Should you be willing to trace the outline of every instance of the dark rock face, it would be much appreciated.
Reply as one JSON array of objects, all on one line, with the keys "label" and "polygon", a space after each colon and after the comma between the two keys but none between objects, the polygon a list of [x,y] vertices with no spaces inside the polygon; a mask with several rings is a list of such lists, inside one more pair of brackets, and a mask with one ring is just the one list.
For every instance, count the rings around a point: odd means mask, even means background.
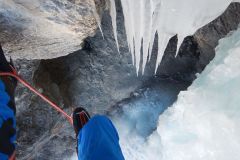
[{"label": "dark rock face", "polygon": [[[35,159],[39,160],[58,159],[63,159],[68,157],[72,155],[75,150],[75,136],[72,131],[72,127],[54,110],[50,106],[44,102],[38,97],[33,94],[27,89],[21,85],[18,85],[16,95],[17,117],[17,155],[18,159]],[[29,82],[34,86],[34,74],[39,65],[39,60],[35,61],[17,60],[15,64],[21,76]],[[63,106],[61,101],[62,97],[58,95],[59,91],[57,85],[52,84],[47,87],[53,92],[46,94],[51,99],[61,106]],[[58,144],[61,140],[62,144]],[[67,109],[66,111],[70,113]]]},{"label": "dark rock face", "polygon": [[[175,83],[177,82],[188,81],[187,85],[179,86],[179,90],[184,89],[195,79],[195,74],[202,71],[215,55],[214,49],[218,40],[237,27],[240,19],[240,4],[234,2],[222,16],[208,25],[201,29],[194,35],[186,38],[180,49],[179,55],[175,59],[175,54],[177,38],[175,36],[171,39],[159,68],[156,76],[153,75],[155,65],[156,53],[156,44],[153,50],[153,56],[150,63],[148,63],[144,76],[137,77],[134,66],[132,65],[131,58],[127,45],[120,4],[118,0],[118,16],[117,20],[118,28],[118,36],[120,47],[120,54],[118,53],[112,31],[110,18],[107,11],[103,14],[102,25],[104,36],[104,40],[99,30],[94,37],[90,37],[85,40],[83,49],[66,56],[50,60],[34,61],[36,62],[22,60],[17,62],[23,67],[20,70],[21,74],[29,81],[36,85],[42,92],[56,102],[70,114],[73,108],[80,106],[86,107],[91,113],[112,114],[115,109],[114,107],[119,107],[118,102],[129,97],[136,97],[137,92],[132,93],[140,88],[144,88],[153,82],[162,79]],[[18,159],[52,159],[61,160],[70,156],[75,150],[75,137],[72,127],[57,113],[41,100],[20,86],[17,91],[17,98],[18,114],[17,118],[18,124]],[[172,92],[177,95],[179,91],[175,92]]]},{"label": "dark rock face", "polygon": [[[194,38],[190,36],[185,38],[183,44],[182,44],[178,54],[175,58],[177,41],[177,36],[176,36],[172,38],[171,38],[168,45],[166,49],[161,63],[158,69],[157,74],[161,77],[171,77],[172,79],[188,81],[192,82],[195,78],[195,75],[197,71],[196,67],[196,63],[198,63],[200,55],[201,54],[199,50],[198,45]],[[157,48],[154,48],[154,53],[157,53]]]},{"label": "dark rock face", "polygon": [[196,68],[200,73],[204,67],[214,58],[215,54],[215,48],[218,44],[218,40],[225,37],[226,35],[232,31],[237,29],[239,25],[240,21],[240,3],[232,3],[222,15],[218,18],[209,24],[200,29],[195,33],[194,38],[198,45],[201,53],[201,55],[197,64],[196,63]]}]

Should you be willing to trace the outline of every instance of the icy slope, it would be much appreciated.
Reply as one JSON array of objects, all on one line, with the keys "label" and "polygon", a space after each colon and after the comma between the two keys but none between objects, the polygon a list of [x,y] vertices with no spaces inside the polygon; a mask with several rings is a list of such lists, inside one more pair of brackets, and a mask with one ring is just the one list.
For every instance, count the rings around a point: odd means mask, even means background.
[{"label": "icy slope", "polygon": [[[165,49],[168,43],[169,39],[173,36],[177,34],[178,36],[178,43],[177,50],[178,50],[183,40],[186,36],[194,34],[196,30],[200,28],[213,20],[223,13],[224,11],[233,0],[202,0],[200,1],[192,0],[126,0],[121,0],[124,15],[125,19],[125,25],[127,37],[128,42],[130,50],[132,54],[133,62],[136,66],[137,74],[141,67],[143,73],[144,71],[145,65],[150,58],[155,35],[156,32],[159,38],[158,43],[158,56],[156,62],[156,66],[155,73],[157,68],[160,63]],[[111,0],[111,14],[113,21],[113,26],[116,38],[116,16],[114,11],[115,7],[114,0]],[[141,46],[143,51],[143,56],[141,56]]]},{"label": "icy slope", "polygon": [[163,159],[174,159],[174,157],[179,157],[176,159],[187,159],[224,160],[238,160],[240,157],[240,126],[239,122],[240,118],[240,110],[239,106],[240,102],[240,95],[239,91],[240,87],[240,74],[239,70],[240,66],[240,29],[229,37],[220,41],[220,45],[216,49],[217,55],[214,60],[186,92],[182,92],[179,97],[177,103],[162,116],[160,118],[158,132],[161,137],[163,148],[162,147]]},{"label": "icy slope", "polygon": [[160,116],[158,128],[149,138],[147,142],[145,142],[140,138],[137,137],[126,140],[122,138],[122,144],[125,156],[127,160],[138,160],[142,159],[151,160],[239,160],[240,156],[240,123],[239,125],[240,117],[240,92],[239,94],[240,86],[240,30],[240,29],[228,37],[221,40],[219,45],[216,49],[216,57],[205,70],[185,92],[181,92],[176,103]]}]

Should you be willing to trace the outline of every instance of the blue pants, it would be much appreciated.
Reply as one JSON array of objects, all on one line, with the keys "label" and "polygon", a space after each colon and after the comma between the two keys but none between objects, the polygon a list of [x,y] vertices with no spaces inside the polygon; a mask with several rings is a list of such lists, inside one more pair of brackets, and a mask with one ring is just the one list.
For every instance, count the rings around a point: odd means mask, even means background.
[{"label": "blue pants", "polygon": [[112,123],[107,117],[97,115],[92,118],[89,121],[81,130],[79,133],[78,138],[78,159],[81,160],[124,160],[124,159],[119,143],[119,137],[117,132],[115,128]]}]

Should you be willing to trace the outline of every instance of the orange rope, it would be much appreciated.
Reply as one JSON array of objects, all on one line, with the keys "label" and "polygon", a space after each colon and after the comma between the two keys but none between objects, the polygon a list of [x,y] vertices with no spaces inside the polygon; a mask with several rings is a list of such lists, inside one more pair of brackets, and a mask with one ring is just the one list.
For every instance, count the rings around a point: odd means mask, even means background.
[{"label": "orange rope", "polygon": [[73,125],[73,121],[71,116],[70,116],[64,111],[56,104],[53,102],[47,97],[42,94],[33,87],[27,82],[18,75],[16,70],[12,67],[13,71],[14,72],[0,72],[0,76],[10,76],[15,78],[26,87],[34,93],[40,97],[46,102],[50,104],[53,108],[64,116],[70,123],[71,124]]},{"label": "orange rope", "polygon": [[16,152],[14,150],[14,152],[10,158],[8,159],[11,160],[16,160]]}]

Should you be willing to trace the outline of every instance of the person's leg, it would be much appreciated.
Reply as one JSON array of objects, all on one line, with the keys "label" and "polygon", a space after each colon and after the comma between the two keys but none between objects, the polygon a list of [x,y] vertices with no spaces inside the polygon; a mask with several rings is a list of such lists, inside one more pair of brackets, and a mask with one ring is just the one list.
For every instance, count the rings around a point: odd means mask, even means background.
[{"label": "person's leg", "polygon": [[117,131],[112,123],[110,119],[109,119],[105,116],[103,116],[97,115],[93,117],[83,126],[81,128],[77,134],[78,142],[78,156],[79,160],[97,160],[95,159],[102,160],[124,160],[124,159],[119,143],[119,137]]},{"label": "person's leg", "polygon": [[[16,127],[15,112],[16,112],[14,100],[14,93],[16,85],[16,80],[10,77],[0,77],[0,158],[1,160],[14,159],[15,150],[16,132]],[[11,68],[4,55],[1,46],[0,47],[0,72],[7,72],[11,71]]]},{"label": "person's leg", "polygon": [[[0,77],[6,87],[5,86],[6,91],[10,97],[10,100],[8,105],[14,112],[15,114],[16,112],[14,97],[16,95],[14,95],[17,84],[17,80],[15,78],[8,76],[3,76],[1,77]],[[2,49],[1,44],[0,45],[0,72],[12,72],[12,67],[14,67],[12,60],[11,59],[9,63],[6,58]]]}]

